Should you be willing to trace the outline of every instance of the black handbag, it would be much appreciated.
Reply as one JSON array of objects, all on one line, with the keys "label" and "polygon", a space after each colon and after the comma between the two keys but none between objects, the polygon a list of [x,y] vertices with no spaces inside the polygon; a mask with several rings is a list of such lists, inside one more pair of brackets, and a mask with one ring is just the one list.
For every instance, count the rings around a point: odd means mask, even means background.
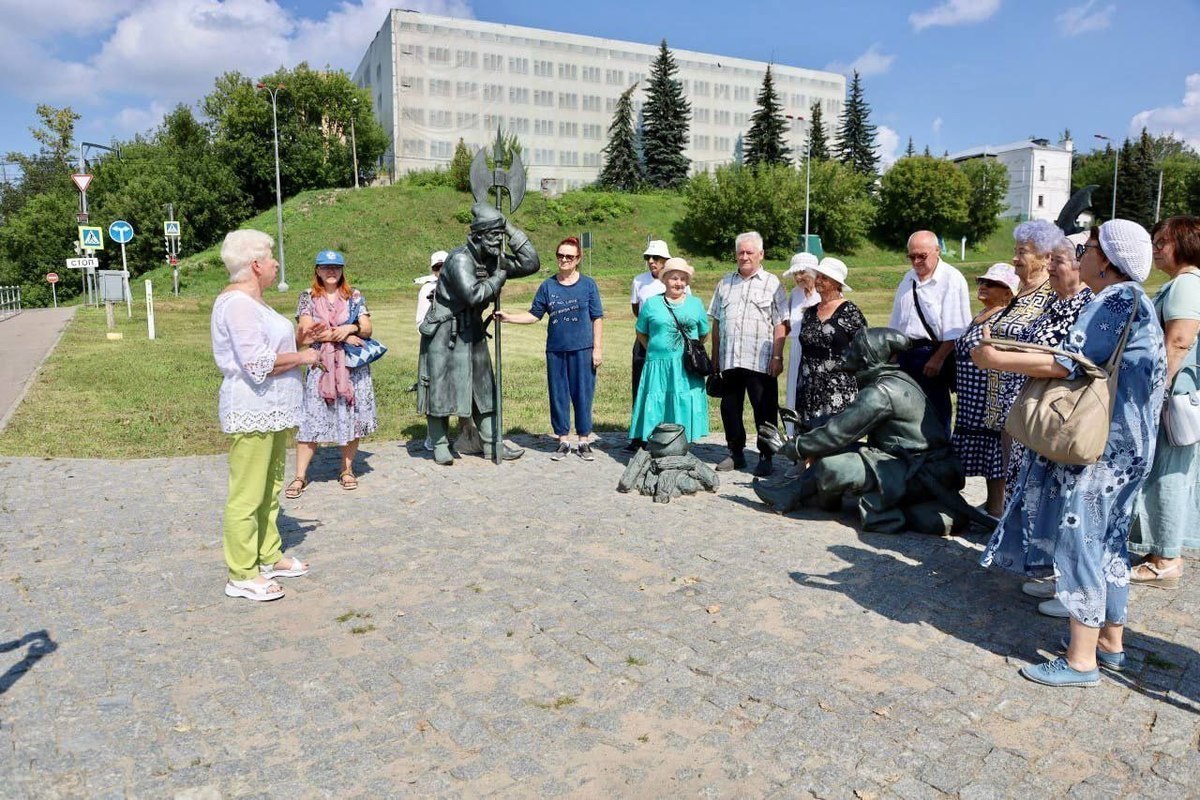
[{"label": "black handbag", "polygon": [[722,373],[715,372],[706,377],[706,394],[711,397],[720,398],[724,397],[725,387],[725,380]]},{"label": "black handbag", "polygon": [[664,296],[664,304],[672,317],[684,342],[683,359],[684,370],[693,375],[707,378],[713,371],[712,362],[701,340],[689,338],[686,331],[679,321],[670,305]]}]

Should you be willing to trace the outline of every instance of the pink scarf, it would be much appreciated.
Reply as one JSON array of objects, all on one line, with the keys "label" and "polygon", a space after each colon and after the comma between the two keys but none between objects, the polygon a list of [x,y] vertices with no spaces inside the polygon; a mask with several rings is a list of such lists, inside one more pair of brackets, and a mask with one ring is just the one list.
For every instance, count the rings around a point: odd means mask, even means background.
[{"label": "pink scarf", "polygon": [[[354,404],[354,391],[345,362],[345,353],[341,343],[327,342],[319,344],[320,354],[320,364],[323,368],[318,385],[320,395],[329,405],[333,405],[340,396],[349,406]],[[312,313],[315,321],[323,323],[330,329],[347,323],[349,314],[348,300],[336,292],[332,295],[326,294],[312,299]]]}]

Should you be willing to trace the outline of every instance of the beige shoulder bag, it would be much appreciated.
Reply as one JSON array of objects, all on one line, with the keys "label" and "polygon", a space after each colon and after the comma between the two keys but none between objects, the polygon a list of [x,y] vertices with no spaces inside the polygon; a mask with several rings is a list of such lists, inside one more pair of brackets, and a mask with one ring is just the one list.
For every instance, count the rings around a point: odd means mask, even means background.
[{"label": "beige shoulder bag", "polygon": [[1063,464],[1086,465],[1098,461],[1107,443],[1115,398],[1119,368],[1133,319],[1138,307],[1136,302],[1116,349],[1103,369],[1082,355],[1045,346],[985,338],[980,342],[1006,351],[1044,353],[1067,357],[1079,363],[1084,375],[1076,378],[1027,378],[1006,419],[1004,430],[1015,440],[1052,461]]}]

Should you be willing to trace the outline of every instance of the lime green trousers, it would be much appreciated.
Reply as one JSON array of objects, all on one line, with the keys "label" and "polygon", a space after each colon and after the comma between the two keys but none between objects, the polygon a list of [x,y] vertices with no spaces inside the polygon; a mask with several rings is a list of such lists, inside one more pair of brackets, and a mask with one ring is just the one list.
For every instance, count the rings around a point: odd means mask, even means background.
[{"label": "lime green trousers", "polygon": [[228,460],[229,468],[228,495],[224,516],[224,553],[230,580],[246,580],[257,577],[259,564],[274,564],[282,557],[281,538],[278,530],[279,496],[283,483],[289,429],[270,433],[235,433]]}]

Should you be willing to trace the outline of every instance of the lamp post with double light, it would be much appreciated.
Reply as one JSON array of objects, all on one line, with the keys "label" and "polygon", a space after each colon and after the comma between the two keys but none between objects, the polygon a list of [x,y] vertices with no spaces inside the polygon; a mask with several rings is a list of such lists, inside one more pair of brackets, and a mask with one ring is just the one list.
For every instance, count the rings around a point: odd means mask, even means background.
[{"label": "lamp post with double light", "polygon": [[[809,230],[810,208],[811,167],[810,150],[811,138],[806,132],[805,163],[805,170],[806,174],[805,209],[804,252],[809,252]],[[793,123],[793,129],[795,122],[806,122],[805,116],[793,115],[785,115],[785,117]]]},{"label": "lamp post with double light", "polygon": [[289,289],[286,279],[285,256],[283,236],[282,207],[277,116],[277,93],[285,88],[282,84],[271,87],[259,81],[256,85],[256,89],[267,91],[271,99],[273,122],[276,194],[277,198],[277,224],[280,273],[279,291],[284,292]]},{"label": "lamp post with double light", "polygon": [[1106,141],[1113,146],[1114,158],[1114,167],[1113,182],[1112,199],[1110,219],[1115,219],[1116,200],[1117,192],[1117,184],[1119,160],[1119,151],[1115,146],[1115,141],[1106,135],[1098,134],[1094,134],[1095,138]]}]

